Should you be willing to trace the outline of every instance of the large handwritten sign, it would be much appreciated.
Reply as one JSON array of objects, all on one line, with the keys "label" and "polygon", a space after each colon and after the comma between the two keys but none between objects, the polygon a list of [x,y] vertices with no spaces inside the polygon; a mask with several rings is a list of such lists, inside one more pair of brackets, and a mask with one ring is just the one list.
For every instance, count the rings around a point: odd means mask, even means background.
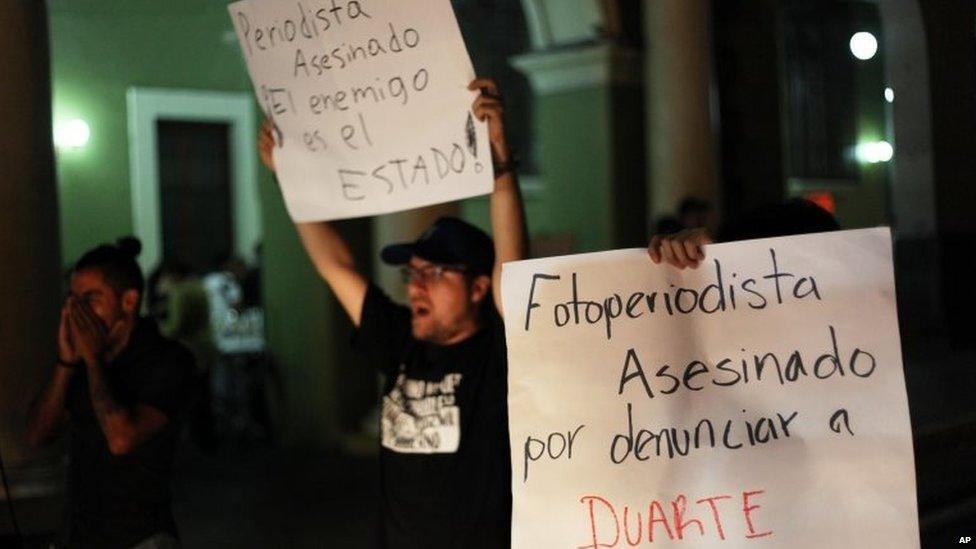
[{"label": "large handwritten sign", "polygon": [[228,6],[258,98],[266,116],[276,123],[280,145],[273,154],[289,213],[297,221],[346,218],[390,212],[489,193],[492,185],[492,168],[486,126],[473,118],[470,108],[475,96],[466,86],[475,76],[449,0],[398,1],[390,0],[244,0]]},{"label": "large handwritten sign", "polygon": [[513,473],[513,540],[515,548],[706,547],[917,547],[919,543],[912,444],[896,313],[890,235],[884,228],[713,245],[699,269],[682,271],[650,262],[644,250],[627,250],[509,263],[504,266],[503,294],[509,357],[509,402]]}]

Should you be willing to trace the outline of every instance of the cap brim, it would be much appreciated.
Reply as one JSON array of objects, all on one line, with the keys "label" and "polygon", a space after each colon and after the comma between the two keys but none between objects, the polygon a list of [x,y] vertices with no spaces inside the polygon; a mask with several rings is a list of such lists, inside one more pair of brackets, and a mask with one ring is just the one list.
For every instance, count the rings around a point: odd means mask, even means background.
[{"label": "cap brim", "polygon": [[402,265],[408,263],[413,256],[435,263],[449,264],[462,263],[455,255],[447,251],[434,249],[430,246],[425,246],[425,242],[413,243],[403,243],[390,245],[383,248],[380,255],[382,260],[386,263],[392,265]]},{"label": "cap brim", "polygon": [[416,245],[413,243],[401,243],[386,246],[382,250],[380,255],[383,262],[392,265],[400,265],[408,263],[410,259],[416,252]]}]

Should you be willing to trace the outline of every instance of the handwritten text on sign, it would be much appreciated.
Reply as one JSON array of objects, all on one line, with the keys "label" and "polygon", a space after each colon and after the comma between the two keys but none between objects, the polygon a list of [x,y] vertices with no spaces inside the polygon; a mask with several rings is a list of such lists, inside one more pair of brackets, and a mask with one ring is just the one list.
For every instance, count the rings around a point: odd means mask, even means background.
[{"label": "handwritten text on sign", "polygon": [[694,547],[711,546],[804,547],[918,547],[918,533],[912,445],[895,306],[890,236],[885,228],[751,241],[707,247],[707,258],[698,269],[682,271],[650,262],[644,250],[625,250],[505,264],[502,284],[509,356],[509,401],[513,470],[513,541],[516,548]]},{"label": "handwritten text on sign", "polygon": [[346,218],[390,212],[490,193],[492,182],[490,152],[485,125],[473,119],[470,108],[475,96],[466,87],[475,76],[449,0],[406,2],[391,0],[243,0],[228,7],[263,112],[277,124],[280,146],[274,153],[277,173],[290,214],[297,221]]}]

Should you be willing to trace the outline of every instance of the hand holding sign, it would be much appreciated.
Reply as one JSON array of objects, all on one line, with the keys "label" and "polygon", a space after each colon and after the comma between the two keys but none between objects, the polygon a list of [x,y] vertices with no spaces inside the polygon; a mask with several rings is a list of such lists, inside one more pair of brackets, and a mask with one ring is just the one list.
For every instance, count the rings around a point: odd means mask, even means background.
[{"label": "hand holding sign", "polygon": [[691,267],[696,268],[704,257],[703,247],[714,242],[707,230],[703,228],[684,229],[672,235],[657,235],[653,236],[648,246],[648,254],[654,263],[664,262],[679,268]]},{"label": "hand holding sign", "polygon": [[488,132],[493,161],[496,166],[506,164],[511,161],[511,153],[507,144],[504,127],[504,108],[502,99],[497,85],[493,80],[482,78],[474,81],[467,87],[471,90],[480,90],[481,94],[475,100],[472,110],[479,121],[488,121]]},{"label": "hand holding sign", "polygon": [[258,138],[258,150],[260,159],[267,169],[273,172],[275,171],[274,159],[273,154],[273,150],[280,138],[276,138],[277,130],[273,122],[269,119],[265,119],[260,127]]}]

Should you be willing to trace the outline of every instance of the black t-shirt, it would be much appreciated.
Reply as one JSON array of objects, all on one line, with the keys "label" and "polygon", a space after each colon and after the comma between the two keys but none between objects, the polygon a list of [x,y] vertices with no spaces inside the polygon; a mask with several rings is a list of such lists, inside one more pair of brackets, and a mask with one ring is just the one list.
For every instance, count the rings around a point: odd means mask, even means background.
[{"label": "black t-shirt", "polygon": [[413,339],[409,309],[393,303],[377,286],[371,285],[365,298],[360,327],[354,336],[354,347],[374,357],[386,376],[381,419],[381,476],[384,546],[389,548],[434,549],[497,549],[510,547],[511,481],[507,409],[507,354],[502,321],[492,305],[479,331],[465,341],[449,346],[438,346]]},{"label": "black t-shirt", "polygon": [[131,409],[140,404],[155,407],[170,419],[161,431],[126,455],[112,456],[91,403],[87,372],[83,366],[74,374],[69,386],[66,405],[71,417],[67,487],[66,538],[69,547],[128,548],[154,534],[166,532],[176,535],[176,528],[170,507],[171,500],[170,477],[183,416],[193,395],[195,372],[192,355],[181,345],[160,335],[155,322],[142,318],[136,325],[128,345],[116,359],[103,366],[103,375],[117,403]]}]

